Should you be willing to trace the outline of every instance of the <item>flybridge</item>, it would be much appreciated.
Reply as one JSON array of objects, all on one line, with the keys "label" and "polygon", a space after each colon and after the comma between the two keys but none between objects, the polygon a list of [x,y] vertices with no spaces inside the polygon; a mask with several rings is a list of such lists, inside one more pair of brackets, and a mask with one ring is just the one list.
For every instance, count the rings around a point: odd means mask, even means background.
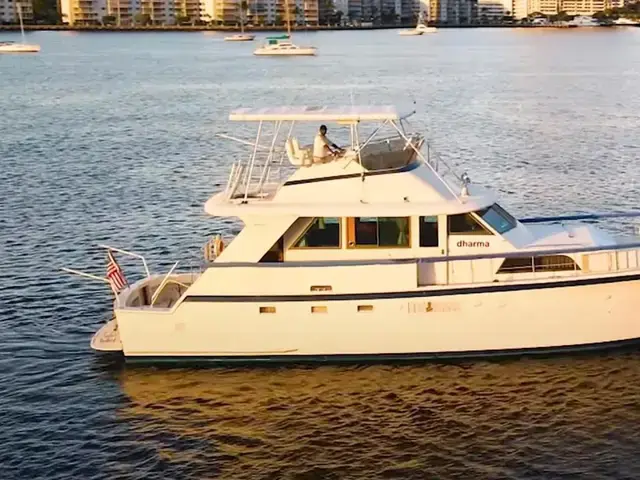
[{"label": "flybridge", "polygon": [[[467,185],[468,177],[458,175],[432,151],[427,143],[426,157],[421,151],[425,141],[423,135],[407,133],[405,121],[416,112],[409,109],[403,111],[389,105],[312,106],[302,105],[259,108],[238,108],[229,114],[230,121],[258,122],[257,134],[254,141],[246,140],[220,134],[219,136],[248,145],[253,149],[249,160],[241,160],[233,164],[222,201],[244,204],[273,198],[279,189],[284,185],[282,175],[283,167],[314,167],[309,169],[298,169],[295,181],[289,181],[286,185],[309,183],[313,181],[367,176],[402,171],[424,163],[432,173],[438,190],[446,191],[446,195],[462,203],[462,198],[468,196]],[[314,158],[311,146],[301,145],[297,138],[292,135],[295,124],[300,122],[335,123],[349,127],[349,143],[340,154],[321,159]],[[370,135],[361,135],[359,129],[362,122],[378,124]],[[330,169],[326,163],[340,164],[340,175],[326,176]],[[272,124],[271,140],[261,144],[266,129],[265,123]],[[391,134],[381,135],[382,129],[391,130]],[[290,170],[284,174],[290,176]],[[285,148],[278,147],[284,143]]]}]

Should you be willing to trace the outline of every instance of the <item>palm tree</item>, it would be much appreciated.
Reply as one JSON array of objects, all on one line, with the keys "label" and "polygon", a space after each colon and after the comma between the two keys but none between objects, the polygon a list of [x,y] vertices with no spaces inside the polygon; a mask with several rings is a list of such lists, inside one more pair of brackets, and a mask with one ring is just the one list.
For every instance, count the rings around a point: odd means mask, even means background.
[{"label": "palm tree", "polygon": [[248,8],[248,3],[246,0],[242,0],[240,4],[240,8],[241,12],[240,13],[241,33],[244,33],[244,19],[246,15]]}]

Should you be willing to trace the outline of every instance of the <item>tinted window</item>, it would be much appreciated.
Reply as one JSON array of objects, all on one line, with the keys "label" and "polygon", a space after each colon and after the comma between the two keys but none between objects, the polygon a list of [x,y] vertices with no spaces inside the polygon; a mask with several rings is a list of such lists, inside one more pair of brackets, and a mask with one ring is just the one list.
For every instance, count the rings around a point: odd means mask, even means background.
[{"label": "tinted window", "polygon": [[581,270],[579,266],[570,257],[563,255],[550,255],[548,256],[509,258],[505,259],[497,273],[526,273],[536,271],[558,271]]},{"label": "tinted window", "polygon": [[439,243],[438,240],[438,221],[437,216],[421,216],[419,219],[419,225],[420,247],[437,247]]},{"label": "tinted window", "polygon": [[516,227],[517,223],[516,219],[498,205],[495,204],[488,208],[477,212],[475,212],[497,232],[502,234]]},{"label": "tinted window", "polygon": [[410,247],[409,234],[409,217],[357,217],[349,220],[353,223],[353,230],[354,238],[350,239],[349,246],[368,246],[391,247]]},{"label": "tinted window", "polygon": [[470,214],[466,213],[467,214],[452,215],[448,217],[448,230],[449,234],[457,235],[491,235],[491,233],[487,230]]},{"label": "tinted window", "polygon": [[315,218],[310,226],[294,245],[294,247],[303,248],[340,248],[340,219],[332,217]]}]

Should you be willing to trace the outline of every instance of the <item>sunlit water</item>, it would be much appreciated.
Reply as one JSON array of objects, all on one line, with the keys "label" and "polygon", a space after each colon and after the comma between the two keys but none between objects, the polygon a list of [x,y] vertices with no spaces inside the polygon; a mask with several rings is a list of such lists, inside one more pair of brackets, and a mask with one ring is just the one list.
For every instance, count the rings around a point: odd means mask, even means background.
[{"label": "sunlit water", "polygon": [[[202,203],[225,183],[231,161],[244,149],[215,137],[215,132],[251,136],[254,126],[232,125],[226,118],[231,107],[306,104],[393,103],[418,109],[411,126],[430,135],[441,155],[476,182],[491,186],[503,196],[503,203],[517,216],[637,208],[639,199],[640,28],[564,30],[445,30],[420,37],[399,37],[395,31],[295,34],[294,41],[319,47],[317,58],[253,58],[254,45],[223,43],[221,34],[183,33],[106,34],[28,33],[43,49],[37,56],[0,56],[0,479],[113,478],[299,478],[640,478],[639,353],[627,352],[581,357],[440,365],[247,369],[163,370],[129,368],[102,362],[88,347],[89,338],[110,312],[110,294],[102,285],[59,274],[58,267],[67,266],[102,273],[105,258],[95,244],[108,243],[145,254],[154,270],[166,271],[177,259],[196,264],[201,246],[213,232],[234,233],[240,226],[233,221],[207,218]],[[610,226],[623,233],[630,224]],[[128,271],[138,265],[124,261]]]}]

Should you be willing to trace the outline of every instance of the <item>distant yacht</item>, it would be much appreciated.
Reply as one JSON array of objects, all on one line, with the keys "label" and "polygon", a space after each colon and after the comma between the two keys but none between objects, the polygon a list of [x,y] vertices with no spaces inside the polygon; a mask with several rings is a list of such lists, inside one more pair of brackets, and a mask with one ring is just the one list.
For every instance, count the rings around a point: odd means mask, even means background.
[{"label": "distant yacht", "polygon": [[600,22],[590,16],[576,16],[575,18],[567,23],[569,26],[586,27],[597,27],[601,26]]},{"label": "distant yacht", "polygon": [[224,41],[232,41],[236,42],[243,41],[253,41],[256,35],[246,34],[244,32],[244,15],[245,13],[241,3],[240,5],[240,11],[241,33],[228,36],[224,38]]},{"label": "distant yacht", "polygon": [[619,18],[613,22],[615,25],[626,26],[636,26],[640,25],[640,23],[637,22],[633,20],[626,18]]},{"label": "distant yacht", "polygon": [[287,27],[287,34],[278,36],[268,37],[266,43],[254,51],[254,55],[261,56],[312,56],[316,55],[316,48],[309,46],[302,47],[296,45],[291,42],[291,34],[289,8],[287,0],[285,0],[285,8]]},{"label": "distant yacht", "polygon": [[425,33],[434,33],[438,30],[434,27],[430,27],[424,23],[421,12],[418,23],[414,29],[405,30],[401,30],[398,35],[405,36],[415,36],[422,35]]},{"label": "distant yacht", "polygon": [[0,53],[35,53],[40,51],[40,46],[36,44],[30,44],[26,43],[25,38],[22,16],[21,5],[20,3],[16,3],[18,13],[20,22],[21,34],[21,42],[6,41],[0,42]]}]

